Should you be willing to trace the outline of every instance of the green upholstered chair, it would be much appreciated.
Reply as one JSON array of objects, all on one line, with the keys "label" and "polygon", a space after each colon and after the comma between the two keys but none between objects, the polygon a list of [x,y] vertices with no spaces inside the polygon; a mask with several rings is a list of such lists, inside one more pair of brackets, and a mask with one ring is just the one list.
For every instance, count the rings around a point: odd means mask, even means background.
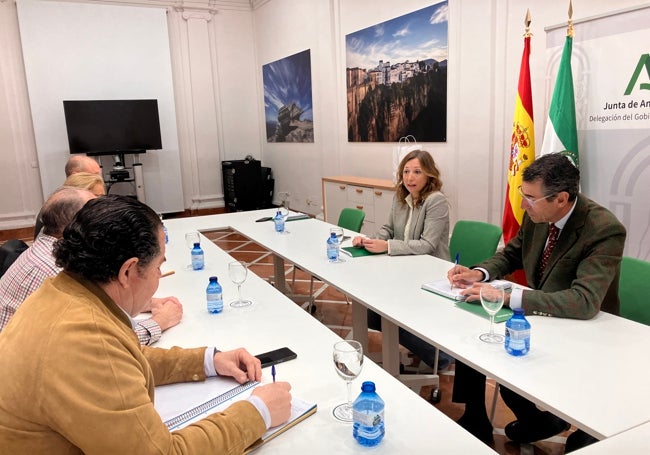
[{"label": "green upholstered chair", "polygon": [[356,232],[360,232],[363,222],[365,218],[365,212],[361,210],[353,208],[343,208],[340,214],[337,225],[342,228]]},{"label": "green upholstered chair", "polygon": [[[479,221],[465,220],[458,220],[454,226],[450,240],[449,249],[452,262],[457,257],[460,265],[471,267],[493,256],[497,249],[499,241],[502,235],[502,229],[498,226],[492,224]],[[491,410],[491,420],[493,420],[498,394],[498,383]]]},{"label": "green upholstered chair", "polygon": [[491,257],[496,251],[500,239],[502,235],[502,229],[495,225],[479,221],[459,220],[454,226],[450,240],[449,249],[452,262],[458,254],[459,264],[469,267],[477,264]]},{"label": "green upholstered chair", "polygon": [[619,285],[620,316],[646,325],[650,325],[650,303],[647,296],[650,295],[650,263],[642,260],[630,257],[622,257]]}]

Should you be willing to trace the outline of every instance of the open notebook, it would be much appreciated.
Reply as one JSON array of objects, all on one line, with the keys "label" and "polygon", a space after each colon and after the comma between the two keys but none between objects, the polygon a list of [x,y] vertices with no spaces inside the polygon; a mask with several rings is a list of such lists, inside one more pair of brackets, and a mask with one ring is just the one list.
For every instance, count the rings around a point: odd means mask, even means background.
[{"label": "open notebook", "polygon": [[[243,400],[249,397],[252,391],[260,383],[256,382],[248,382],[244,384],[238,384],[233,378],[217,377],[212,377],[203,382],[182,383],[159,386],[155,388],[155,408],[170,431],[182,428],[210,414],[221,411],[236,401]],[[246,454],[287,430],[316,412],[317,404],[310,403],[293,396],[291,406],[291,415],[287,423],[269,429],[262,437],[246,450]]]},{"label": "open notebook", "polygon": [[[485,318],[489,318],[488,314],[483,308],[480,301],[472,302],[465,302],[465,296],[461,294],[462,288],[451,288],[449,281],[445,279],[422,284],[420,288],[454,300],[457,306],[465,310],[469,311]],[[495,315],[494,320],[496,323],[503,322],[509,319],[512,314],[512,310],[508,308],[501,308]],[[494,280],[489,284],[504,289],[510,289],[512,285],[511,282],[504,280]]]}]

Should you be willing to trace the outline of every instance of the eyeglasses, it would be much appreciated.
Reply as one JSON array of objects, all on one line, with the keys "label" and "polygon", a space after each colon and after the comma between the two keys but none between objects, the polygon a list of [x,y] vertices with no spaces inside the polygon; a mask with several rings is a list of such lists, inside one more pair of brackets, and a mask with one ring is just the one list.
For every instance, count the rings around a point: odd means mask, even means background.
[{"label": "eyeglasses", "polygon": [[535,199],[528,198],[523,192],[521,184],[518,188],[519,195],[521,196],[523,200],[525,200],[528,205],[532,207],[533,206],[538,202],[547,198],[555,196],[554,194],[551,194]]}]

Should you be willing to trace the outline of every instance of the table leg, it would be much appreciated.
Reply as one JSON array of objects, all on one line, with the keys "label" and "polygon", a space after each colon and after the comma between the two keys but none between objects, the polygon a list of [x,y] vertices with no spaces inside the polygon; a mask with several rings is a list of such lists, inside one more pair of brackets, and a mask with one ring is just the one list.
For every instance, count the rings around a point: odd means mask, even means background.
[{"label": "table leg", "polygon": [[395,377],[398,377],[400,373],[399,368],[400,361],[399,350],[399,329],[397,325],[387,319],[381,317],[382,331],[382,364],[384,369],[390,374]]},{"label": "table leg", "polygon": [[362,305],[353,299],[351,300],[352,310],[352,335],[355,340],[361,343],[365,355],[368,355],[368,334],[367,311],[366,307]]},{"label": "table leg", "polygon": [[286,294],[287,290],[284,265],[284,259],[280,256],[273,254],[274,270],[274,276],[275,286],[281,293]]}]

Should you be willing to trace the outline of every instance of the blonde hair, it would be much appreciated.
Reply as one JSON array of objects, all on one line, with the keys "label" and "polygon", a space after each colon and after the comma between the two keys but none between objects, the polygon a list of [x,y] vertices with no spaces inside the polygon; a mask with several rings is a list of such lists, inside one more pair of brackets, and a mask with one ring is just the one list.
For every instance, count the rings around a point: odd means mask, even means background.
[{"label": "blonde hair", "polygon": [[81,172],[79,173],[73,174],[66,179],[64,183],[64,186],[72,187],[92,191],[95,186],[100,185],[104,186],[104,181],[102,177],[98,175],[85,172]]}]

